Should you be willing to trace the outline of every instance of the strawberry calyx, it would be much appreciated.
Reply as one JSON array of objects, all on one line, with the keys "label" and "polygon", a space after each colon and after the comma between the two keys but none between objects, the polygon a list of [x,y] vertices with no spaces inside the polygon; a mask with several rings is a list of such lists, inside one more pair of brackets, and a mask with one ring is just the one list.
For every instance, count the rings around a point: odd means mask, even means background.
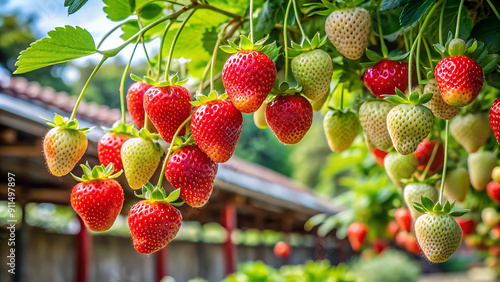
[{"label": "strawberry calyx", "polygon": [[411,184],[423,184],[434,185],[437,181],[441,179],[441,176],[437,176],[437,175],[427,178],[423,180],[420,180],[415,176],[414,175],[410,178],[405,178],[400,180],[402,183],[406,185]]},{"label": "strawberry calyx", "polygon": [[322,39],[319,32],[314,35],[314,37],[310,41],[308,37],[304,38],[304,39],[300,45],[292,41],[291,44],[291,48],[288,48],[288,54],[289,58],[292,58],[297,56],[304,52],[311,51],[318,48],[322,46],[328,41],[328,37],[325,35]]},{"label": "strawberry calyx", "polygon": [[402,51],[398,50],[393,50],[389,52],[387,56],[384,56],[376,52],[369,49],[368,50],[367,48],[365,53],[368,58],[371,62],[365,62],[361,63],[361,66],[365,68],[369,68],[374,66],[379,62],[386,59],[393,61],[400,61],[404,60],[408,57],[410,52],[403,53]]},{"label": "strawberry calyx", "polygon": [[269,39],[269,33],[267,36],[261,39],[254,43],[247,37],[243,35],[240,36],[240,41],[238,46],[234,41],[228,41],[228,45],[224,45],[220,46],[221,50],[227,53],[232,54],[242,51],[247,51],[251,50],[260,52],[270,57],[273,62],[276,62],[280,52],[280,50],[277,46],[275,41],[267,45],[263,44]]},{"label": "strawberry calyx", "polygon": [[135,127],[132,127],[132,136],[138,138],[144,139],[145,140],[149,140],[153,141],[154,147],[161,152],[162,156],[164,152],[161,145],[157,142],[162,138],[159,134],[153,134],[149,132],[146,128],[143,128],[138,131]]},{"label": "strawberry calyx", "polygon": [[174,152],[182,148],[183,147],[191,145],[196,145],[194,138],[190,132],[187,137],[181,136],[176,136],[173,143],[171,144],[172,148],[172,152]]},{"label": "strawberry calyx", "polygon": [[130,136],[132,136],[132,129],[134,125],[135,124],[124,124],[121,120],[117,120],[112,126],[111,128],[104,127],[100,127],[104,130],[110,133],[121,134],[126,134]]},{"label": "strawberry calyx", "polygon": [[155,201],[163,201],[168,203],[173,206],[178,207],[185,203],[184,201],[178,202],[174,202],[179,199],[180,195],[180,188],[173,191],[167,196],[165,191],[162,187],[154,186],[149,182],[148,182],[142,186],[142,194],[137,194],[135,191],[134,193],[138,198],[150,200]]},{"label": "strawberry calyx", "polygon": [[54,119],[53,121],[46,119],[42,117],[41,118],[46,121],[49,126],[55,128],[59,127],[59,129],[68,129],[80,131],[84,133],[88,133],[95,127],[87,128],[78,128],[78,121],[75,119],[71,120],[67,117],[63,117],[57,114],[55,114]]},{"label": "strawberry calyx", "polygon": [[330,4],[330,2],[326,0],[322,0],[321,3],[315,2],[317,3],[304,3],[303,6],[308,7],[305,14],[309,16],[315,15],[328,16],[332,12],[338,10],[355,7],[359,6],[364,0],[333,0]]},{"label": "strawberry calyx", "polygon": [[[147,83],[152,86],[164,87],[168,86],[177,85],[184,85],[188,80],[189,79],[179,80],[178,74],[169,77],[168,80],[156,80],[158,79],[147,77],[149,76],[143,76],[143,78],[141,78],[135,74],[131,74],[130,77],[135,81],[143,81]],[[162,78],[163,79],[163,75]]]},{"label": "strawberry calyx", "polygon": [[433,94],[431,93],[426,93],[422,95],[419,94],[418,91],[413,91],[407,98],[403,92],[396,88],[395,89],[396,95],[388,95],[386,94],[382,95],[386,101],[390,102],[397,105],[402,104],[416,104],[414,105],[424,104],[428,102],[432,99]]},{"label": "strawberry calyx", "polygon": [[194,106],[199,106],[215,100],[226,100],[228,97],[227,93],[224,93],[219,95],[217,91],[213,89],[209,94],[205,95],[197,91],[195,95],[194,96],[195,101],[191,101],[190,103]]},{"label": "strawberry calyx", "polygon": [[277,83],[274,85],[271,91],[266,100],[269,101],[273,99],[277,96],[291,94],[300,94],[302,90],[302,86],[298,85],[294,87],[290,87],[290,85],[286,81],[279,84]]},{"label": "strawberry calyx", "polygon": [[96,165],[92,169],[88,163],[79,165],[82,167],[83,173],[82,177],[78,177],[71,173],[74,179],[80,182],[88,182],[92,180],[101,179],[113,179],[118,177],[122,174],[123,170],[118,171],[117,173],[113,173],[115,169],[113,163],[109,163],[108,166],[100,165]]},{"label": "strawberry calyx", "polygon": [[453,210],[454,206],[455,206],[455,202],[451,203],[448,201],[443,205],[439,202],[435,203],[429,198],[421,196],[421,203],[414,202],[414,207],[418,212],[422,213],[443,214],[447,214],[455,217],[459,217],[465,214],[470,211],[469,209]]}]

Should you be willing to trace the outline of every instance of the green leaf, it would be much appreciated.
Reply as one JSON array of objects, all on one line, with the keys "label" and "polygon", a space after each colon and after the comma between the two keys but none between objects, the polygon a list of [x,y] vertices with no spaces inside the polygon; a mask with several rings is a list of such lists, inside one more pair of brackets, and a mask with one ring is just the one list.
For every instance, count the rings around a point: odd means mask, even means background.
[{"label": "green leaf", "polygon": [[409,0],[408,4],[404,7],[400,17],[400,22],[401,26],[405,28],[410,26],[417,22],[425,13],[432,4],[436,2],[435,0]]},{"label": "green leaf", "polygon": [[327,217],[327,215],[325,214],[317,214],[308,219],[304,226],[305,230],[308,231],[312,230],[314,227],[322,223]]},{"label": "green leaf", "polygon": [[432,211],[434,207],[434,202],[430,199],[426,197],[423,197],[422,195],[421,200],[423,207],[430,211]]},{"label": "green leaf", "polygon": [[438,202],[438,204],[437,202],[433,209],[433,211],[438,212],[442,211],[443,207],[442,207],[441,203]]},{"label": "green leaf", "polygon": [[155,3],[150,3],[146,5],[140,10],[139,15],[142,18],[150,20],[155,18],[159,15],[160,15],[163,10],[163,7]]},{"label": "green leaf", "polygon": [[450,215],[455,217],[459,217],[469,212],[469,210],[467,209],[465,210],[456,210],[451,212]]},{"label": "green leaf", "polygon": [[418,103],[420,104],[424,104],[428,102],[432,99],[433,93],[425,93],[424,95],[420,96],[419,100],[418,98]]},{"label": "green leaf", "polygon": [[485,63],[483,64],[479,64],[482,66],[484,75],[489,74],[494,71],[498,64],[499,60],[499,56],[496,54],[490,54],[484,59]]},{"label": "green leaf", "polygon": [[132,1],[126,0],[103,0],[104,4],[106,4],[106,5],[103,9],[106,14],[107,14],[107,18],[113,21],[120,21],[125,19],[129,17],[133,12],[135,7],[131,7],[131,2],[135,6],[135,1],[131,0]]},{"label": "green leaf", "polygon": [[48,36],[31,44],[29,48],[21,52],[16,63],[17,68],[14,74],[24,73],[44,67],[68,61],[95,53],[96,49],[94,41],[90,33],[85,29],[78,27],[65,26],[65,27],[58,27],[54,30],[48,32]]},{"label": "green leaf", "polygon": [[409,101],[413,103],[417,103],[419,99],[419,93],[416,91],[415,91],[411,93],[409,99]]},{"label": "green leaf", "polygon": [[369,49],[366,49],[366,55],[371,61],[376,62],[380,61],[384,58],[381,55]]},{"label": "green leaf", "polygon": [[383,0],[380,6],[380,11],[389,10],[391,10],[401,6],[407,3],[408,0]]},{"label": "green leaf", "polygon": [[68,15],[70,15],[74,13],[80,9],[80,8],[84,6],[88,0],[65,0],[64,5],[64,7],[68,7]]},{"label": "green leaf", "polygon": [[478,41],[482,41],[488,49],[490,53],[495,53],[500,51],[500,32],[498,32],[500,29],[500,20],[493,16],[482,20],[473,27],[472,31],[470,36],[477,39]]},{"label": "green leaf", "polygon": [[450,205],[449,201],[447,201],[444,206],[444,212],[446,213],[450,213],[451,209],[451,205]]},{"label": "green leaf", "polygon": [[284,18],[284,10],[281,6],[284,2],[284,0],[276,0],[272,1],[266,1],[263,7],[260,11],[258,15],[257,20],[254,27],[254,34],[255,38],[259,38],[264,36],[270,34],[273,29],[274,29],[275,23],[280,22],[280,20]]},{"label": "green leaf", "polygon": [[167,198],[166,199],[167,202],[170,203],[178,199],[180,195],[180,189],[177,189],[175,190],[169,194]]}]

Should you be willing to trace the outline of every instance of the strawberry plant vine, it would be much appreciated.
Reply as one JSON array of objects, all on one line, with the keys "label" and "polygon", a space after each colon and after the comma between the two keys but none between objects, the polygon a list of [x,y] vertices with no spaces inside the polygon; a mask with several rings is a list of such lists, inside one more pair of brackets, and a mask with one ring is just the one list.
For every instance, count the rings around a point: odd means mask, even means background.
[{"label": "strawberry plant vine", "polygon": [[[324,171],[346,171],[338,175],[351,187],[334,199],[348,208],[337,215],[318,215],[309,220],[306,229],[319,225],[318,232],[324,236],[334,229],[339,238],[347,237],[355,251],[362,250],[369,242],[379,247],[388,239],[383,227],[395,219],[402,226],[413,254],[417,243],[430,261],[438,263],[448,260],[463,239],[458,220],[469,208],[475,217],[493,213],[483,205],[485,196],[492,199],[488,205],[497,207],[496,190],[500,183],[498,164],[498,142],[500,138],[500,73],[499,61],[500,39],[493,26],[500,27],[500,14],[491,0],[480,9],[463,0],[367,1],[363,0],[303,1],[298,0],[242,1],[211,0],[161,1],[105,1],[104,11],[111,21],[121,21],[104,35],[97,45],[89,32],[83,28],[67,26],[55,29],[20,54],[15,73],[22,73],[97,53],[103,56],[86,81],[69,117],[54,116],[44,142],[44,155],[51,173],[58,177],[70,173],[83,156],[88,144],[85,134],[91,129],[78,127],[76,113],[87,89],[107,59],[118,56],[124,48],[133,44],[133,50],[124,68],[119,87],[121,117],[98,143],[99,167],[82,166],[83,176],[74,178],[95,195],[101,186],[92,186],[91,179],[112,184],[114,196],[108,200],[102,195],[100,206],[113,206],[113,214],[101,222],[86,222],[89,229],[101,231],[109,229],[123,204],[123,192],[115,178],[123,171],[129,187],[142,192],[136,196],[143,199],[129,210],[129,225],[136,250],[146,255],[164,248],[176,235],[183,219],[177,207],[184,204],[199,208],[209,201],[219,165],[228,161],[234,153],[242,132],[244,114],[252,114],[258,129],[269,128],[281,144],[292,145],[307,141],[305,136],[313,124],[313,111],[323,114],[323,130],[335,164]],[[145,54],[149,70],[143,76],[130,75],[135,82],[125,94],[126,78],[140,43]],[[356,157],[342,154],[351,148],[372,153],[371,163],[357,158],[356,171],[365,173],[364,177],[348,177],[355,172],[346,170]],[[116,31],[122,31],[122,43],[111,49],[101,50],[103,42]],[[75,187],[73,207],[81,212],[83,193]],[[74,1],[66,5],[70,14],[77,12],[86,1]],[[163,238],[154,242],[142,229],[144,224]],[[161,172],[156,186],[149,181],[161,162]],[[189,62],[178,68],[171,61],[181,56]],[[148,50],[149,43],[159,37],[159,50]],[[163,186],[164,176],[174,188],[168,195]],[[84,208],[99,214],[103,209],[89,205]],[[136,124],[126,124],[127,109]],[[158,225],[169,225],[168,230],[157,230]],[[168,220],[157,215],[163,212],[170,216]],[[437,248],[431,248],[428,242],[437,242]],[[468,190],[469,176],[474,192]],[[360,126],[365,134],[358,139]],[[153,212],[141,214],[145,208]],[[117,9],[119,3],[127,9]],[[455,204],[464,210],[454,210]],[[210,89],[205,82],[208,75]]]}]

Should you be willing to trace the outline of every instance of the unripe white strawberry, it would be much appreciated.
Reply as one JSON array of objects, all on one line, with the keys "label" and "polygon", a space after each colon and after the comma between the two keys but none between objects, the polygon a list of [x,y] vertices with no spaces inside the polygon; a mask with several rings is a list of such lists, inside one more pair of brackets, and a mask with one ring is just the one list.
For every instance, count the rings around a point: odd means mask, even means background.
[{"label": "unripe white strawberry", "polygon": [[406,204],[410,211],[412,216],[413,220],[415,220],[423,214],[419,212],[413,206],[415,202],[420,202],[422,196],[429,198],[433,201],[437,201],[439,196],[436,188],[428,184],[424,183],[411,183],[406,185],[404,189],[404,197]]},{"label": "unripe white strawberry", "polygon": [[473,153],[477,151],[480,147],[486,143],[491,134],[492,130],[486,115],[482,113],[468,113],[470,114],[456,116],[450,123],[450,131],[452,135],[459,144],[469,153]]},{"label": "unripe white strawberry", "polygon": [[444,101],[439,91],[439,88],[435,79],[430,79],[428,83],[426,84],[424,89],[424,93],[432,93],[433,95],[431,100],[425,104],[432,112],[436,116],[444,120],[449,120],[456,116],[457,112],[458,112],[458,108],[450,105],[445,102]]},{"label": "unripe white strawberry", "polygon": [[349,110],[348,109],[340,110],[333,109],[328,112],[327,113],[324,118],[323,124],[326,137],[329,146],[332,151],[339,153],[344,151],[348,149],[356,137],[358,133],[359,129],[359,122],[356,114]]},{"label": "unripe white strawberry", "polygon": [[444,185],[444,194],[448,200],[453,201],[463,202],[470,187],[470,183],[469,174],[464,167],[459,167],[448,172],[447,172]]},{"label": "unripe white strawberry", "polygon": [[366,9],[359,7],[353,8],[345,8],[332,12],[325,21],[325,31],[332,43],[342,55],[352,60],[357,60],[363,55],[367,46],[368,39],[371,28],[371,17]]},{"label": "unripe white strawberry", "polygon": [[301,54],[295,57],[292,61],[291,66],[293,74],[297,81],[302,87],[302,93],[308,98],[314,101],[318,101],[326,95],[328,95],[331,78],[332,80],[333,66],[332,61],[328,53],[320,49],[316,49]]},{"label": "unripe white strawberry", "polygon": [[402,155],[396,152],[391,152],[384,158],[384,165],[386,172],[393,183],[397,186],[402,188],[405,186],[401,179],[406,179],[411,177],[411,176],[416,170],[418,166],[418,160],[415,155],[411,154],[407,155]]},{"label": "unripe white strawberry", "polygon": [[359,109],[359,119],[364,132],[372,145],[376,148],[380,150],[386,150],[392,147],[392,141],[389,132],[387,128],[387,115],[394,106],[393,104],[383,101],[368,101],[363,103]]},{"label": "unripe white strawberry", "polygon": [[496,154],[490,151],[481,151],[469,154],[468,159],[468,167],[470,179],[472,185],[476,190],[481,191],[486,187],[491,178],[491,174],[497,163]]}]

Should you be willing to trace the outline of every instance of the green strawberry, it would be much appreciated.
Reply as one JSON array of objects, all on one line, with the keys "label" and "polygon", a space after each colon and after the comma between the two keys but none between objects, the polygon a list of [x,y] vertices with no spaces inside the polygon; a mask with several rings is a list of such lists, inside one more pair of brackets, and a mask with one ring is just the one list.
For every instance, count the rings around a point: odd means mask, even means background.
[{"label": "green strawberry", "polygon": [[396,152],[391,152],[384,158],[384,165],[386,172],[393,183],[397,186],[403,188],[405,185],[400,180],[405,179],[412,177],[411,176],[416,170],[418,166],[418,160],[415,155],[411,154],[407,155],[402,155]]},{"label": "green strawberry", "polygon": [[472,185],[476,190],[480,191],[484,190],[484,189],[490,180],[491,176],[493,170],[497,164],[496,153],[489,151],[477,151],[479,152],[469,154],[468,159],[468,167],[470,179]]},{"label": "green strawberry", "polygon": [[482,113],[470,113],[465,115],[457,116],[450,122],[450,131],[452,135],[455,139],[468,153],[472,153],[477,151],[480,147],[486,143],[491,134],[492,130],[486,115]]},{"label": "green strawberry", "polygon": [[356,114],[348,109],[340,110],[331,109],[327,113],[324,118],[323,125],[329,147],[334,152],[340,153],[348,149],[356,137],[359,130],[359,122]]},{"label": "green strawberry", "polygon": [[380,150],[386,150],[392,147],[392,141],[389,132],[387,128],[387,115],[394,106],[390,103],[383,101],[368,101],[363,103],[359,109],[359,119],[364,132],[372,145],[376,148]]},{"label": "green strawberry", "polygon": [[415,225],[415,233],[419,244],[421,248],[428,260],[435,263],[439,263],[447,261],[453,255],[460,245],[462,238],[462,230],[459,224],[454,220],[452,216],[460,216],[466,213],[466,210],[458,211],[452,211],[454,204],[447,202],[443,207],[440,203],[434,204],[434,202],[428,198],[422,197],[420,203],[415,204],[415,209],[424,214],[417,219]]},{"label": "green strawberry", "polygon": [[492,228],[500,224],[500,215],[495,208],[491,207],[486,207],[488,208],[484,208],[481,213],[481,218],[484,223],[485,224],[489,227]]},{"label": "green strawberry", "polygon": [[435,79],[430,79],[428,83],[424,86],[424,93],[431,93],[433,94],[432,98],[426,105],[433,113],[436,116],[444,120],[449,120],[456,116],[458,109],[457,107],[447,104],[443,99],[440,92],[439,93],[439,88]]},{"label": "green strawberry", "polygon": [[464,167],[459,167],[448,172],[447,172],[444,185],[444,194],[448,200],[453,201],[463,202],[470,187],[469,174]]},{"label": "green strawberry", "polygon": [[318,101],[323,97],[328,94],[333,71],[333,65],[330,56],[324,51],[320,49],[316,49],[301,54],[294,58],[291,65],[292,71],[297,81],[302,87],[303,94],[308,98],[314,101]]},{"label": "green strawberry", "polygon": [[53,128],[47,132],[43,140],[43,150],[46,163],[51,173],[58,177],[63,176],[71,172],[71,171],[82,157],[87,149],[88,141],[84,133],[88,133],[92,129],[86,128],[78,128],[78,120],[70,120],[56,114],[53,121],[43,119],[48,122],[47,124]]},{"label": "green strawberry", "polygon": [[147,129],[143,128],[138,132],[133,128],[133,132],[136,137],[128,140],[122,145],[121,152],[121,157],[126,178],[128,183],[132,189],[139,189],[148,182],[156,170],[160,161],[163,151],[158,143],[152,141],[159,136],[157,135],[153,135],[148,132]]},{"label": "green strawberry", "polygon": [[425,183],[411,183],[406,185],[404,189],[404,198],[407,205],[411,213],[413,219],[415,220],[423,214],[419,212],[414,208],[414,202],[419,202],[422,196],[429,198],[434,201],[437,201],[439,196],[437,189],[429,184]]},{"label": "green strawberry", "polygon": [[425,139],[432,129],[434,121],[434,117],[431,111],[426,107],[422,105],[428,102],[433,97],[430,93],[419,96],[418,91],[411,92],[409,99],[400,91],[396,89],[397,95],[386,95],[385,99],[398,105],[391,109],[387,116],[387,125],[394,147],[400,154],[405,155],[411,154],[416,151],[419,144]]}]

